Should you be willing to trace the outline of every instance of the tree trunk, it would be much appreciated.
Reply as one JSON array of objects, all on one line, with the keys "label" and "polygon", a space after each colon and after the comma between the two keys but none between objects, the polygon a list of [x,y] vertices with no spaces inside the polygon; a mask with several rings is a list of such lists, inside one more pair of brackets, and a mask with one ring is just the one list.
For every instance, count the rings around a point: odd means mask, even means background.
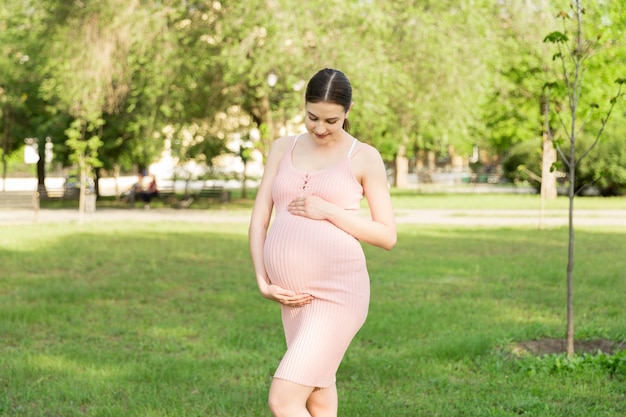
[{"label": "tree trunk", "polygon": [[80,181],[79,204],[78,225],[81,226],[84,224],[85,216],[86,191],[87,171],[87,167],[84,152],[79,157],[79,165],[80,171],[79,175]]},{"label": "tree trunk", "polygon": [[47,198],[47,190],[45,184],[46,173],[45,170],[46,159],[45,152],[45,140],[40,140],[41,144],[38,144],[39,159],[36,165],[38,182],[37,183],[37,190],[40,197]]},{"label": "tree trunk", "polygon": [[544,94],[542,94],[540,102],[540,110],[544,120],[542,131],[542,157],[541,192],[542,210],[543,208],[543,202],[546,198],[551,200],[556,199],[557,195],[556,172],[552,172],[552,167],[557,159],[557,152],[551,139],[552,138],[552,134],[549,122],[549,97]]},{"label": "tree trunk", "polygon": [[264,95],[262,99],[263,112],[266,118],[267,129],[266,133],[261,135],[261,140],[259,149],[262,154],[264,164],[267,159],[272,142],[276,139],[275,137],[273,115],[271,110],[271,106],[268,95]]},{"label": "tree trunk", "polygon": [[551,170],[553,165],[557,159],[557,152],[548,136],[547,132],[544,132],[543,136],[542,151],[541,198],[548,200],[553,200],[557,198],[557,180],[556,171]]},{"label": "tree trunk", "polygon": [[93,168],[94,176],[94,190],[97,198],[99,198],[100,194],[99,186],[99,182],[101,175],[101,168],[99,167],[94,169]]},{"label": "tree trunk", "polygon": [[406,156],[406,149],[405,145],[401,145],[396,156],[395,161],[395,186],[400,189],[404,189],[408,188],[408,180],[409,162]]},{"label": "tree trunk", "polygon": [[243,158],[242,157],[243,161],[242,182],[241,197],[244,201],[247,197],[247,167],[248,163],[247,162],[247,158]]},{"label": "tree trunk", "polygon": [[3,187],[1,191],[5,191],[6,189],[6,185],[7,165],[7,161],[6,154],[4,151],[2,154],[2,181]]},{"label": "tree trunk", "polygon": [[571,357],[575,354],[574,339],[574,285],[573,280],[574,258],[574,229],[573,218],[574,208],[575,186],[574,176],[575,174],[575,161],[573,151],[574,147],[572,143],[572,149],[570,157],[571,165],[569,171],[570,180],[569,183],[569,211],[568,215],[569,221],[568,261],[567,264],[567,355]]},{"label": "tree trunk", "polygon": [[4,117],[3,130],[1,140],[2,138],[3,143],[0,143],[2,152],[2,175],[3,187],[1,191],[5,191],[6,189],[7,161],[7,156],[10,150],[9,133],[9,129],[8,124],[10,108],[7,107],[3,109]]},{"label": "tree trunk", "polygon": [[427,159],[426,161],[427,167],[427,169],[429,173],[433,173],[435,171],[436,167],[436,156],[434,151],[430,150],[428,150],[426,155]]}]

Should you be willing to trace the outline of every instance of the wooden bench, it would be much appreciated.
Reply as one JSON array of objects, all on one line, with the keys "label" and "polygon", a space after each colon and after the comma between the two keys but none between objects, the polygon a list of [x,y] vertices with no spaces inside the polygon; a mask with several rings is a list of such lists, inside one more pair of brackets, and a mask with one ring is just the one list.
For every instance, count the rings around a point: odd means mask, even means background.
[{"label": "wooden bench", "polygon": [[164,204],[168,204],[175,208],[187,208],[184,204],[181,207],[181,200],[179,200],[178,196],[175,189],[173,185],[169,185],[167,186],[159,186],[157,198],[163,202]]},{"label": "wooden bench", "polygon": [[[199,190],[193,190],[178,199],[172,189],[171,194],[165,194],[168,195],[173,196],[175,201],[172,206],[180,209],[189,208],[193,202],[201,199],[210,200],[218,200],[221,204],[230,201],[231,194],[230,191],[220,186],[205,186]],[[159,197],[163,197],[161,189],[159,192]],[[173,199],[169,198],[170,202]]]},{"label": "wooden bench", "polygon": [[226,202],[230,201],[230,191],[220,186],[205,186],[195,195],[198,197],[207,199],[218,200],[222,203],[226,203]]},{"label": "wooden bench", "polygon": [[[177,197],[175,189],[172,185],[158,187],[158,194],[151,200],[160,199],[163,203],[175,205],[177,204]],[[138,195],[131,199],[131,190],[126,191],[122,192],[118,198],[119,202],[124,206],[130,207],[134,207],[135,203],[142,203],[142,199],[140,195]]]},{"label": "wooden bench", "polygon": [[[60,199],[64,198],[64,189],[62,188],[58,188],[46,187],[46,198],[49,199]],[[43,196],[40,197],[43,198]]]},{"label": "wooden bench", "polygon": [[38,211],[40,206],[39,202],[39,193],[36,191],[0,191],[0,209],[30,209]]},{"label": "wooden bench", "polygon": [[[177,193],[172,184],[165,186],[160,186],[158,189],[158,196],[156,197],[164,203],[169,204],[176,208],[189,208],[193,202],[199,199],[212,200],[216,200],[223,204],[230,201],[231,195],[230,191],[221,186],[204,186],[203,188],[194,190],[189,190],[187,194],[181,197],[181,193]],[[120,198],[121,204],[132,206],[134,202],[129,201],[128,194],[124,193]]]},{"label": "wooden bench", "polygon": [[173,186],[165,186],[161,187],[158,187],[158,198],[162,199],[163,201],[167,201],[172,199],[176,197],[176,194]]}]

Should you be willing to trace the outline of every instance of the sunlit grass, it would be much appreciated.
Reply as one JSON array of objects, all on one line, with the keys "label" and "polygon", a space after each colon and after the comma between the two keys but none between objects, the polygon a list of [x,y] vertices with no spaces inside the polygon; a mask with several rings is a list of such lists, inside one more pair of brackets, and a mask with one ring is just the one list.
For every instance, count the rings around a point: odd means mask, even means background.
[{"label": "sunlit grass", "polygon": [[[462,193],[455,192],[445,193],[422,192],[415,190],[409,190],[391,189],[395,207],[401,209],[430,209],[475,210],[479,209],[500,210],[539,210],[542,204],[540,196],[532,194]],[[256,189],[247,190],[246,198],[241,198],[241,190],[231,190],[231,200],[227,203],[222,203],[211,200],[199,199],[192,204],[189,209],[230,210],[248,210],[252,207]],[[601,197],[576,197],[574,208],[584,210],[609,210],[626,209],[626,198],[622,197],[605,198]],[[40,204],[44,209],[78,208],[78,200],[45,200]],[[567,210],[569,206],[569,199],[565,196],[560,196],[554,200],[545,200],[543,204],[545,210]],[[96,205],[100,208],[106,208],[129,209],[115,198],[107,196],[99,199]],[[164,201],[157,198],[150,204],[154,208],[172,208],[171,201]],[[140,208],[141,204],[137,203],[136,207]]]},{"label": "sunlit grass", "polygon": [[[471,210],[482,209],[495,210],[499,209],[522,210],[539,210],[542,204],[540,195],[531,194],[496,194],[492,193],[486,194],[462,193],[425,193],[417,191],[393,189],[392,193],[395,206],[399,208],[434,209],[467,209]],[[605,198],[601,197],[576,197],[574,201],[574,209],[609,210],[626,209],[626,198],[622,197]],[[565,196],[558,196],[555,200],[543,200],[544,210],[566,210],[569,206],[569,199]]]},{"label": "sunlit grass", "polygon": [[[0,416],[268,416],[266,397],[271,376],[283,352],[284,345],[278,307],[258,296],[248,252],[245,224],[119,223],[76,225],[43,224],[0,227]],[[350,348],[339,371],[340,415],[345,416],[588,416],[620,416],[626,413],[624,374],[611,375],[599,368],[579,368],[569,372],[530,372],[501,351],[510,342],[546,337],[561,338],[565,330],[565,272],[567,231],[562,227],[550,230],[400,226],[399,244],[390,252],[365,246],[371,277],[372,295],[369,319]],[[626,317],[623,313],[625,229],[580,229],[577,233],[576,310],[578,337],[626,341]]]}]

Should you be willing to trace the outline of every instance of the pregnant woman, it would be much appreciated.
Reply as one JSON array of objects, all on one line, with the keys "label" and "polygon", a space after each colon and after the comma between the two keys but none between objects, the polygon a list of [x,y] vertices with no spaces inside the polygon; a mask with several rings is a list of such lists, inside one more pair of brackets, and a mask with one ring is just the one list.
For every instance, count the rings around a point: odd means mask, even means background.
[{"label": "pregnant woman", "polygon": [[[396,229],[385,167],[378,151],[348,134],[348,116],[353,105],[351,84],[343,72],[333,69],[323,69],[313,76],[307,85],[305,96],[305,133],[277,139],[272,145],[252,213],[249,231],[250,250],[259,290],[263,297],[280,304],[287,349],[274,375],[269,394],[269,405],[275,417],[319,417],[336,416],[338,404],[335,375],[348,346],[366,319],[369,302],[369,278],[361,242],[389,250],[396,244]],[[363,195],[367,199],[370,217],[358,215]],[[276,214],[270,225],[273,210]]]}]

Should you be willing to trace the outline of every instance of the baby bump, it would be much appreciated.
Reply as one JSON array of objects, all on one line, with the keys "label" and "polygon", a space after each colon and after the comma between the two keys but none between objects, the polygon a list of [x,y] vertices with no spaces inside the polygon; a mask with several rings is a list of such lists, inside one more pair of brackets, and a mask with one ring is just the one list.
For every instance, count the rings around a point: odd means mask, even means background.
[{"label": "baby bump", "polygon": [[365,284],[368,285],[367,274],[364,255],[360,243],[352,236],[346,233],[329,222],[313,220],[286,213],[276,218],[269,231],[265,244],[264,252],[265,264],[271,282],[297,292],[307,292],[328,290],[338,286],[338,280],[354,277],[365,277]]}]

